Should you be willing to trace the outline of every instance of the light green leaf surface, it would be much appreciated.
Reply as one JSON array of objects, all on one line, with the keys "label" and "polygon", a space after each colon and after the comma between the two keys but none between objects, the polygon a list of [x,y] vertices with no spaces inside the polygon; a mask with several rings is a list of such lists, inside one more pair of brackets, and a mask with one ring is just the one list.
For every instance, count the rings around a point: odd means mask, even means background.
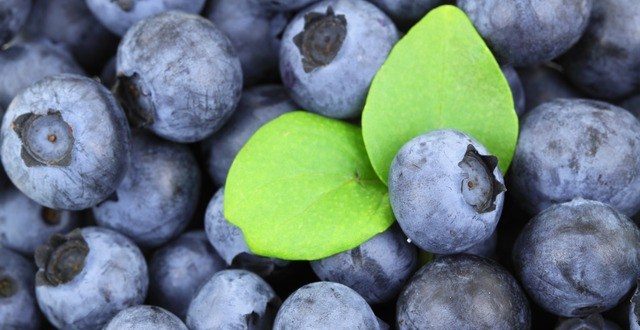
[{"label": "light green leaf surface", "polygon": [[367,157],[359,127],[306,112],[292,112],[281,116],[262,127],[248,142],[239,153],[232,166],[226,182],[224,205],[226,219],[240,227],[251,250],[259,255],[289,260],[315,260],[354,248],[375,235],[387,229],[394,221],[388,198],[387,188],[377,177]]},{"label": "light green leaf surface", "polygon": [[415,26],[408,33],[393,49],[388,59],[374,78],[362,117],[362,127],[366,149],[376,173],[386,183],[390,165],[398,150],[412,138],[435,129],[450,128],[466,132],[481,142],[498,158],[501,170],[505,172],[511,162],[518,136],[518,120],[509,86],[492,54],[464,12],[453,6],[442,6],[433,10]]}]

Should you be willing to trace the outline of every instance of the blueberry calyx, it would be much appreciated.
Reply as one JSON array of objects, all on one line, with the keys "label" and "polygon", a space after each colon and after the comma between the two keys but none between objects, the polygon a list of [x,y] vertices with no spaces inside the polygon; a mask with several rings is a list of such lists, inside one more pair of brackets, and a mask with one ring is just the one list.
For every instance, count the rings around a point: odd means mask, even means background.
[{"label": "blueberry calyx", "polygon": [[499,163],[497,157],[490,155],[480,155],[474,146],[469,144],[462,160],[457,164],[463,171],[463,179],[461,185],[461,192],[466,203],[473,207],[477,213],[484,213],[493,211],[496,207],[496,197],[506,190],[505,186],[499,181],[493,173]]},{"label": "blueberry calyx", "polygon": [[151,126],[155,121],[152,110],[153,105],[148,95],[143,91],[142,82],[137,73],[135,73],[130,76],[123,75],[119,75],[115,87],[115,93],[120,100],[131,124],[137,128]]},{"label": "blueberry calyx", "polygon": [[8,298],[14,295],[17,291],[17,287],[14,280],[10,277],[8,276],[0,276],[0,298]]},{"label": "blueberry calyx", "polygon": [[61,220],[61,216],[59,211],[51,208],[43,207],[41,211],[41,217],[44,223],[51,226],[54,226],[59,224]]},{"label": "blueberry calyx", "polygon": [[318,68],[329,64],[334,60],[341,48],[346,37],[347,31],[347,21],[344,15],[335,15],[333,8],[329,6],[325,14],[314,12],[309,13],[305,15],[305,22],[303,31],[296,35],[293,39],[294,44],[297,46],[302,56],[302,62],[304,71],[308,73]]},{"label": "blueberry calyx", "polygon": [[44,166],[68,166],[71,162],[71,155],[75,139],[71,128],[64,120],[59,111],[50,109],[46,115],[38,115],[31,113],[22,114],[14,120],[12,127],[22,142],[21,157],[27,167]]},{"label": "blueberry calyx", "polygon": [[35,255],[35,260],[39,269],[36,275],[36,285],[40,286],[42,285],[55,286],[70,282],[75,276],[81,272],[84,267],[86,257],[89,252],[89,247],[78,228],[66,235],[54,234],[49,240],[49,242],[37,248]]}]

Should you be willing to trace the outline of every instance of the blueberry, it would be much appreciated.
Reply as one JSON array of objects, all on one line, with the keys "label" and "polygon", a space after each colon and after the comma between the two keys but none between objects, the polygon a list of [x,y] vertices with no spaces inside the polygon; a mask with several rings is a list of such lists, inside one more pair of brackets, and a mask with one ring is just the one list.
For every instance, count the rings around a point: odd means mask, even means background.
[{"label": "blueberry", "polygon": [[271,274],[277,267],[286,265],[287,263],[281,260],[268,258],[254,255],[249,249],[244,238],[242,231],[236,226],[227,221],[224,215],[223,209],[224,187],[221,187],[212,198],[206,210],[205,219],[205,228],[208,240],[216,251],[225,261],[229,265],[234,268],[242,268],[264,276]]},{"label": "blueberry", "polygon": [[35,268],[28,260],[21,256],[0,246],[0,329],[17,329],[24,330],[39,329],[40,323],[40,315],[36,303],[34,292],[34,280]]},{"label": "blueberry", "polygon": [[33,255],[37,247],[45,243],[51,235],[59,233],[63,234],[68,232],[77,227],[79,221],[77,213],[66,211],[59,211],[44,207],[37,204],[15,189],[11,188],[3,191],[0,195],[0,245],[4,246],[25,255]]},{"label": "blueberry", "polygon": [[520,116],[524,115],[525,109],[526,101],[524,89],[523,85],[517,72],[513,67],[509,65],[501,66],[501,69],[506,79],[509,84],[513,98],[516,113]]},{"label": "blueberry", "polygon": [[527,292],[540,306],[555,314],[568,317],[583,316],[604,311],[616,305],[625,294],[635,285],[635,281],[640,273],[640,231],[632,221],[606,204],[582,199],[577,199],[570,202],[552,206],[529,221],[520,234],[513,249],[514,266]]},{"label": "blueberry", "polygon": [[318,0],[249,0],[256,4],[260,5],[264,9],[268,10],[283,11],[281,12],[287,11],[291,11],[298,10],[313,3],[318,2]]},{"label": "blueberry", "polygon": [[432,9],[445,3],[447,0],[370,0],[368,1],[374,4],[384,11],[395,21],[397,25],[406,29],[409,28],[416,23]]},{"label": "blueberry", "polygon": [[187,316],[187,325],[191,330],[210,329],[270,329],[277,310],[281,302],[272,289],[264,280],[255,274],[244,270],[224,270],[213,275],[210,280],[203,285],[191,303]]},{"label": "blueberry", "polygon": [[83,74],[83,70],[79,66],[65,48],[54,44],[45,39],[41,40],[16,44],[0,52],[0,106],[6,108],[14,97],[22,90],[45,77],[65,73]]},{"label": "blueberry", "polygon": [[466,254],[470,254],[478,256],[487,258],[491,258],[495,256],[496,249],[497,243],[497,231],[493,231],[495,232],[488,238],[474,245],[462,252]]},{"label": "blueberry", "polygon": [[497,158],[488,154],[487,150],[477,141],[461,132],[450,130],[436,130],[413,139],[402,147],[393,160],[389,175],[389,194],[393,211],[400,225],[412,242],[425,251],[441,254],[448,254],[461,252],[489,238],[496,227],[502,210],[504,199],[504,181],[501,173],[497,166]]},{"label": "blueberry", "polygon": [[606,320],[599,314],[593,314],[589,316],[584,318],[574,318],[562,319],[557,325],[555,329],[558,330],[619,330],[620,328],[614,323],[608,320]]},{"label": "blueberry", "polygon": [[577,197],[601,201],[610,204],[628,216],[635,214],[640,208],[640,124],[634,116],[625,110],[603,102],[577,99],[558,99],[541,105],[527,114],[522,122],[519,140],[511,168],[513,174],[510,181],[510,187],[524,208],[532,214],[536,214],[553,204],[569,201]]},{"label": "blueberry", "polygon": [[66,235],[53,235],[48,243],[36,249],[35,259],[39,269],[36,275],[36,295],[40,308],[50,322],[58,328],[91,329],[100,328],[122,309],[140,304],[144,301],[147,291],[148,281],[147,266],[143,255],[131,240],[111,230],[97,227],[88,227],[75,230]]},{"label": "blueberry", "polygon": [[284,33],[280,55],[280,71],[284,85],[289,91],[294,101],[307,110],[335,118],[350,118],[359,116],[362,111],[366,95],[373,78],[387,57],[389,52],[399,38],[399,33],[390,19],[380,10],[373,5],[363,0],[324,0],[302,11],[290,22]]},{"label": "blueberry", "polygon": [[631,303],[629,307],[629,321],[631,330],[640,330],[640,286],[638,286],[634,294],[631,299]]},{"label": "blueberry", "polygon": [[303,286],[286,299],[279,310],[274,323],[273,330],[294,329],[379,329],[379,324],[377,319],[370,307],[363,298],[353,290],[339,283],[327,282],[317,282]]},{"label": "blueberry", "polygon": [[171,10],[178,10],[184,12],[196,14],[200,12],[204,6],[206,0],[183,0],[161,1],[129,0],[86,0],[87,6],[99,21],[112,32],[120,36],[124,35],[131,26],[145,18]]},{"label": "blueberry", "polygon": [[382,303],[393,299],[400,291],[407,280],[418,266],[417,249],[407,242],[402,232],[395,226],[375,236],[358,247],[321,260],[314,261],[310,264],[314,271],[321,280],[341,283],[353,289],[365,299],[370,304]]},{"label": "blueberry", "polygon": [[14,36],[21,28],[25,24],[32,6],[31,0],[4,0],[0,2],[0,46],[1,46],[11,40]]},{"label": "blueberry", "polygon": [[136,131],[132,137],[131,163],[123,181],[111,197],[93,208],[93,213],[98,225],[112,229],[126,235],[143,248],[152,248],[160,246],[179,235],[189,223],[196,209],[200,192],[201,176],[197,161],[187,146],[161,140],[151,135]]},{"label": "blueberry", "polygon": [[530,67],[520,68],[518,72],[524,88],[526,111],[529,111],[542,104],[560,98],[581,98],[581,93],[568,83],[557,66],[547,65],[538,65]]},{"label": "blueberry", "polygon": [[546,1],[514,0],[507,1],[499,0],[458,0],[457,5],[466,12],[479,32],[502,63],[518,66],[534,64],[550,60],[562,54],[575,44],[582,35],[587,27],[593,3],[599,1],[585,0],[550,0]]},{"label": "blueberry", "polygon": [[226,268],[226,264],[211,247],[203,231],[187,232],[154,253],[149,265],[150,283],[149,294],[152,302],[172,312],[182,319],[185,319],[189,304],[201,286],[215,273]]},{"label": "blueberry", "polygon": [[266,10],[252,2],[254,0],[213,0],[210,4],[205,14],[219,29],[227,35],[237,52],[242,67],[244,84],[248,86],[267,79],[276,74],[278,65],[278,57],[281,35],[287,25],[287,18],[284,14]]},{"label": "blueberry", "polygon": [[633,0],[600,0],[594,1],[592,16],[584,36],[576,46],[562,58],[569,78],[574,84],[592,96],[600,98],[618,98],[632,93],[640,87],[640,2]]},{"label": "blueberry", "polygon": [[462,255],[442,256],[424,266],[416,273],[400,295],[397,304],[397,324],[399,329],[529,329],[531,316],[525,294],[511,275],[498,264],[488,259],[470,255]]},{"label": "blueberry", "polygon": [[119,312],[102,330],[117,330],[126,329],[149,330],[187,330],[186,325],[175,315],[159,307],[153,306],[140,305],[138,306],[130,307]]},{"label": "blueberry", "polygon": [[160,136],[178,142],[193,142],[201,140],[218,130],[233,112],[239,100],[242,86],[242,73],[239,61],[227,37],[209,21],[199,16],[174,11],[170,11],[141,21],[131,28],[124,37],[119,47],[117,57],[117,71],[119,82],[118,93],[130,115],[130,119],[137,125],[148,128]]},{"label": "blueberry", "polygon": [[283,87],[276,85],[263,85],[246,90],[243,94],[237,109],[227,123],[222,128],[203,143],[203,149],[208,156],[207,160],[208,170],[216,185],[221,186],[225,184],[227,175],[233,161],[240,150],[253,134],[263,125],[269,121],[285,113],[296,109],[296,105],[291,101]]},{"label": "blueberry", "polygon": [[2,162],[9,177],[18,188],[30,198],[42,205],[57,209],[79,210],[93,206],[111,195],[125,175],[130,157],[130,133],[124,113],[109,91],[95,80],[75,75],[58,75],[45,78],[27,88],[16,96],[5,114],[2,124]]},{"label": "blueberry", "polygon": [[81,65],[90,72],[98,72],[113,53],[117,47],[118,39],[99,23],[92,14],[83,0],[34,0],[30,16],[21,34],[23,38],[32,39],[46,38],[66,46]]}]

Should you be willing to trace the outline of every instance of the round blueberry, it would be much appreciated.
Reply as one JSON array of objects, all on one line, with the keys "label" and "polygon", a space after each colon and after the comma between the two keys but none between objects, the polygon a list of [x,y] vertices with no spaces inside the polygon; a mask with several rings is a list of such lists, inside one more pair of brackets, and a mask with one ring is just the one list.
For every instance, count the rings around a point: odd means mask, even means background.
[{"label": "round blueberry", "polygon": [[4,0],[0,2],[0,46],[1,46],[11,40],[16,33],[20,30],[27,20],[32,5],[31,0]]},{"label": "round blueberry", "polygon": [[279,310],[274,323],[273,330],[296,329],[379,329],[378,320],[365,300],[353,290],[348,287],[338,283],[328,282],[317,282],[303,286],[286,299]]},{"label": "round blueberry", "polygon": [[245,269],[264,276],[271,274],[276,268],[287,265],[287,262],[281,260],[258,256],[254,255],[248,248],[241,229],[227,221],[223,211],[224,187],[221,187],[212,198],[206,210],[205,219],[205,228],[208,239],[212,246],[225,261],[229,265],[233,268],[238,268]]},{"label": "round blueberry", "polygon": [[40,316],[34,294],[34,281],[35,269],[32,263],[23,257],[0,246],[0,329],[6,329],[35,330],[40,328]]},{"label": "round blueberry", "polygon": [[573,318],[561,319],[558,323],[555,328],[557,330],[621,330],[615,323],[605,319],[599,314],[592,314],[587,317],[583,318]]},{"label": "round blueberry", "polygon": [[468,254],[474,255],[487,258],[493,258],[495,255],[497,244],[497,229],[490,237],[483,241],[474,245],[463,252],[463,253]]},{"label": "round blueberry", "polygon": [[269,10],[282,11],[282,12],[298,10],[315,2],[317,2],[320,0],[248,0],[261,6],[264,9]]},{"label": "round blueberry", "polygon": [[240,150],[253,134],[263,125],[269,121],[285,113],[296,109],[296,105],[291,101],[283,87],[276,85],[264,85],[244,91],[238,107],[231,118],[219,131],[203,142],[204,152],[208,155],[207,162],[209,173],[216,185],[221,186],[225,184],[227,175],[233,161]]},{"label": "round blueberry", "polygon": [[599,1],[585,0],[552,0],[542,1],[520,0],[458,0],[457,5],[465,11],[485,40],[501,62],[518,66],[534,64],[551,60],[565,52],[578,41],[587,27],[593,3]]},{"label": "round blueberry", "polygon": [[129,164],[130,150],[130,132],[124,113],[109,91],[95,80],[75,75],[58,75],[45,78],[25,89],[13,100],[4,117],[2,124],[2,162],[11,181],[30,198],[42,205],[57,209],[79,210],[91,207],[110,196],[122,180]]},{"label": "round blueberry", "polygon": [[593,8],[589,25],[584,36],[576,46],[564,56],[562,60],[569,78],[575,85],[590,95],[599,98],[619,98],[632,93],[640,87],[640,2],[633,0],[595,0],[593,4]]},{"label": "round blueberry", "polygon": [[393,160],[389,175],[389,192],[392,208],[398,222],[411,241],[425,251],[441,254],[448,254],[461,252],[489,238],[496,227],[501,213],[504,200],[504,188],[502,175],[497,167],[498,159],[488,154],[487,150],[477,141],[461,132],[450,130],[436,130],[413,139],[402,147]]},{"label": "round blueberry", "polygon": [[159,307],[153,306],[140,305],[138,306],[130,307],[119,312],[102,330],[118,330],[125,329],[148,330],[188,330],[185,324],[175,315]]},{"label": "round blueberry", "polygon": [[581,94],[571,85],[567,81],[557,66],[547,65],[546,64],[520,68],[518,71],[524,90],[526,111],[529,111],[544,103],[552,101],[561,98],[580,98]]},{"label": "round blueberry", "polygon": [[197,161],[187,146],[165,141],[148,134],[137,132],[132,137],[131,163],[123,181],[111,197],[93,208],[93,213],[98,225],[115,230],[129,237],[140,246],[146,248],[158,247],[179,235],[189,223],[196,209],[200,192],[201,176]]},{"label": "round blueberry", "polygon": [[500,67],[506,79],[509,84],[513,98],[516,113],[520,116],[524,115],[525,109],[526,101],[524,89],[523,85],[518,74],[514,68],[509,65]]},{"label": "round blueberry", "polygon": [[124,236],[108,229],[92,227],[75,230],[65,236],[53,235],[48,244],[38,247],[35,257],[39,269],[36,275],[36,296],[40,308],[50,322],[58,328],[91,329],[100,328],[122,309],[143,303],[146,295],[148,283],[147,266],[143,255],[133,242]]},{"label": "round blueberry", "polygon": [[150,301],[172,312],[182,319],[185,319],[190,302],[200,288],[213,274],[226,268],[226,264],[211,247],[203,231],[195,231],[186,233],[155,252],[149,263],[150,284],[149,291]]},{"label": "round blueberry", "polygon": [[373,5],[363,0],[324,0],[302,11],[290,22],[284,33],[280,54],[280,70],[283,83],[290,93],[294,101],[305,109],[326,116],[336,118],[350,118],[357,117],[361,114],[366,96],[373,77],[386,59],[391,49],[399,38],[399,33],[390,19],[383,12]]},{"label": "round blueberry", "polygon": [[65,73],[83,74],[83,70],[78,65],[64,47],[56,45],[45,39],[34,41],[15,44],[5,50],[0,52],[0,107],[7,107],[11,101],[20,91],[45,77]]},{"label": "round blueberry", "polygon": [[143,20],[132,27],[122,39],[117,55],[117,72],[119,81],[117,91],[133,123],[139,126],[146,127],[162,137],[178,142],[193,142],[201,140],[218,130],[233,112],[240,98],[242,83],[242,73],[240,63],[230,42],[224,34],[209,21],[199,16],[174,11],[170,11]]},{"label": "round blueberry", "polygon": [[335,282],[346,285],[357,292],[370,304],[382,303],[393,299],[400,291],[409,277],[413,274],[418,264],[417,249],[407,241],[404,235],[398,228],[394,226],[382,233],[375,236],[358,247],[327,258],[311,262],[311,266],[316,274],[321,280]]},{"label": "round blueberry", "polygon": [[445,3],[447,0],[368,0],[387,13],[396,23],[399,26],[407,29],[416,23],[432,9]]},{"label": "round blueberry", "polygon": [[33,255],[37,247],[45,243],[50,236],[54,234],[65,234],[78,226],[78,214],[70,211],[60,211],[44,207],[39,205],[15,189],[11,188],[3,191],[0,195],[0,245],[4,246],[25,255]]},{"label": "round blueberry", "polygon": [[631,330],[640,330],[640,286],[638,286],[634,294],[631,299],[631,302],[629,308],[629,321]]},{"label": "round blueberry", "polygon": [[582,199],[577,199],[570,202],[553,206],[540,213],[527,224],[520,234],[513,249],[514,266],[527,292],[538,304],[550,312],[565,317],[583,316],[604,311],[616,305],[629,291],[635,284],[636,279],[640,273],[640,231],[632,221],[606,204]]},{"label": "round blueberry", "polygon": [[634,116],[625,110],[603,102],[578,99],[558,99],[539,106],[528,113],[522,121],[519,140],[511,168],[513,174],[510,181],[510,187],[523,207],[532,214],[536,214],[553,204],[565,202],[580,197],[608,203],[630,217],[640,209],[640,124]]},{"label": "round blueberry", "polygon": [[491,260],[471,255],[461,254],[440,257],[424,266],[416,273],[400,295],[397,304],[397,325],[399,329],[529,329],[531,318],[527,300],[524,293],[515,280],[506,270]]},{"label": "round blueberry", "polygon": [[217,273],[201,288],[191,303],[187,315],[186,323],[190,330],[212,329],[216,328],[223,329],[270,329],[277,310],[281,302],[272,289],[264,280],[257,275],[244,270],[225,270]]},{"label": "round blueberry", "polygon": [[281,35],[287,24],[287,18],[285,14],[270,11],[256,5],[253,0],[215,0],[210,2],[204,16],[211,20],[218,28],[228,36],[238,55],[242,68],[244,85],[249,86],[261,81],[267,80],[277,74],[279,49]]},{"label": "round blueberry", "polygon": [[181,0],[163,1],[129,0],[86,0],[87,6],[99,21],[112,32],[121,36],[125,34],[129,28],[139,21],[151,16],[164,12],[172,10],[178,10],[184,12],[196,14],[200,12],[204,6],[206,0]]}]

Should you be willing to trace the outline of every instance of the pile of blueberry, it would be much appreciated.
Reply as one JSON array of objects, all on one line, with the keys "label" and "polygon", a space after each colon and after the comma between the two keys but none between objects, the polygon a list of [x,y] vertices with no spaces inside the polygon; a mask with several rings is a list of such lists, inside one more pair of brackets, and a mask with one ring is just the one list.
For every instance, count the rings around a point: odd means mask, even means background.
[{"label": "pile of blueberry", "polygon": [[[0,177],[0,329],[496,329],[640,329],[640,234],[635,217],[640,211],[640,93],[640,0],[161,0],[0,0],[0,113],[4,112],[0,133],[0,153],[4,171]],[[257,256],[249,250],[241,230],[224,219],[224,184],[232,162],[247,140],[265,123],[296,108],[358,124],[370,83],[399,39],[429,11],[443,4],[455,4],[466,13],[497,59],[510,85],[521,124],[519,141],[509,172],[502,173],[494,156],[473,137],[450,128],[428,132],[409,141],[397,153],[388,175],[389,199],[398,223],[352,250],[309,263]]]}]

